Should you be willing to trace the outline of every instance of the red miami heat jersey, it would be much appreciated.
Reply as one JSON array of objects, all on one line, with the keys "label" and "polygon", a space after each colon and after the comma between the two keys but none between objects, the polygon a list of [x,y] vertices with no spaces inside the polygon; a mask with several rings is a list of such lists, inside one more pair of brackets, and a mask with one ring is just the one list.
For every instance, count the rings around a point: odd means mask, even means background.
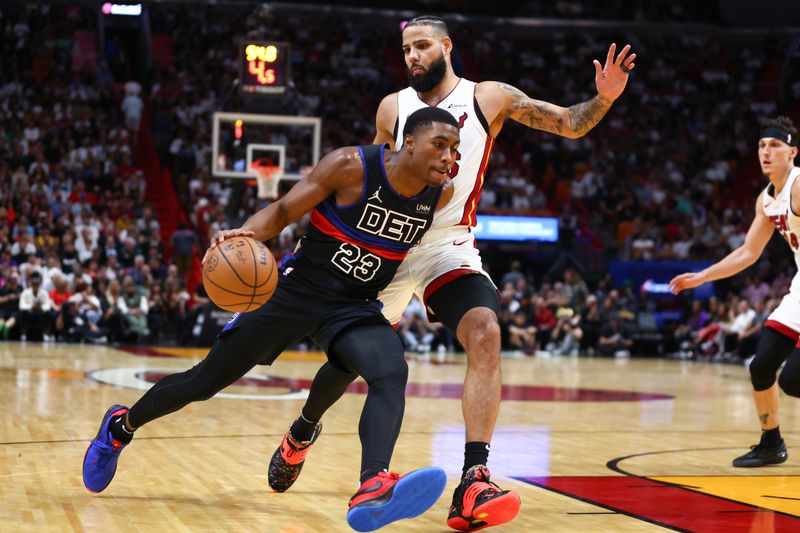
[{"label": "red miami heat jersey", "polygon": [[[450,94],[436,106],[451,113],[459,123],[460,131],[460,143],[456,161],[450,174],[454,187],[454,193],[451,201],[443,208],[436,211],[431,229],[442,229],[455,226],[475,226],[477,209],[484,180],[484,175],[494,139],[488,135],[488,123],[478,107],[475,97],[475,89],[476,83],[462,78]],[[398,150],[403,144],[402,132],[408,116],[416,110],[429,106],[421,100],[413,88],[409,87],[398,93],[398,120],[395,136],[395,145]]]},{"label": "red miami heat jersey", "polygon": [[[772,222],[777,230],[786,241],[794,254],[796,264],[800,270],[800,216],[792,212],[791,205],[791,192],[794,182],[800,175],[800,167],[793,167],[785,184],[779,194],[775,195],[774,188],[771,183],[767,186],[762,197],[762,204],[765,214]],[[789,291],[794,294],[800,294],[800,280],[796,274]]]}]

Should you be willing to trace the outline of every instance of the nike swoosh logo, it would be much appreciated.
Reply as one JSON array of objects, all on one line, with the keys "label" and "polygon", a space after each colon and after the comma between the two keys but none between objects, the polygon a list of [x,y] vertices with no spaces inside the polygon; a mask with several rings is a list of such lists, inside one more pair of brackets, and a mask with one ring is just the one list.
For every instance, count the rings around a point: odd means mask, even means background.
[{"label": "nike swoosh logo", "polygon": [[460,246],[468,242],[470,240],[468,239],[458,242],[454,241],[454,246]]},{"label": "nike swoosh logo", "polygon": [[357,492],[354,496],[353,498],[354,498],[361,495],[366,494],[380,490],[382,487],[382,482],[377,480],[376,484],[370,487]]}]

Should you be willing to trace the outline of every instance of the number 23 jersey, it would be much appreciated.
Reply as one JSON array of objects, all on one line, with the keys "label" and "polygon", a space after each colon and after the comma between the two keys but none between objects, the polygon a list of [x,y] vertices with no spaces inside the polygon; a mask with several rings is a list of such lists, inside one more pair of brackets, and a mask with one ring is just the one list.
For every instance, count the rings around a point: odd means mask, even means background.
[{"label": "number 23 jersey", "polygon": [[385,145],[359,146],[364,168],[364,183],[361,199],[350,205],[337,207],[335,194],[318,204],[311,213],[309,230],[303,239],[293,267],[285,273],[326,294],[348,297],[375,299],[379,291],[388,285],[411,247],[418,243],[423,234],[430,228],[442,188],[426,186],[418,195],[406,199],[393,190],[386,177],[384,163]]}]

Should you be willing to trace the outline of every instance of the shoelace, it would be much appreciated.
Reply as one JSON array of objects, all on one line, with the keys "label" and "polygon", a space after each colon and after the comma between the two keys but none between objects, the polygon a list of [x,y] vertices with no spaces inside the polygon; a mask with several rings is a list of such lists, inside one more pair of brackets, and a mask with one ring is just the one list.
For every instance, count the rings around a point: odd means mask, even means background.
[{"label": "shoelace", "polygon": [[466,478],[472,482],[484,482],[494,484],[490,480],[490,474],[487,468],[483,467],[474,470],[473,475],[469,476]]},{"label": "shoelace", "polygon": [[302,461],[307,454],[312,443],[313,437],[312,440],[297,442],[289,433],[285,440],[285,446],[282,446],[282,454],[285,459],[295,458],[296,457],[298,461]]},{"label": "shoelace", "polygon": [[390,479],[391,480],[399,480],[401,476],[401,475],[396,472],[392,471],[391,471],[387,473],[385,472],[381,472],[377,475],[380,477],[385,477]]}]

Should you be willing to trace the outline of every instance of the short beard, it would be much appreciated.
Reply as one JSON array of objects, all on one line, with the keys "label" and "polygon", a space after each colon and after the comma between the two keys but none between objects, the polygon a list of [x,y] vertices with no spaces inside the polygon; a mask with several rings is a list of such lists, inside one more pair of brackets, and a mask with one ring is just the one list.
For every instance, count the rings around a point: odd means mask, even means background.
[{"label": "short beard", "polygon": [[447,71],[447,65],[443,52],[438,59],[433,61],[425,73],[420,75],[414,76],[409,68],[407,72],[410,86],[418,92],[426,93],[434,89],[443,79]]}]

